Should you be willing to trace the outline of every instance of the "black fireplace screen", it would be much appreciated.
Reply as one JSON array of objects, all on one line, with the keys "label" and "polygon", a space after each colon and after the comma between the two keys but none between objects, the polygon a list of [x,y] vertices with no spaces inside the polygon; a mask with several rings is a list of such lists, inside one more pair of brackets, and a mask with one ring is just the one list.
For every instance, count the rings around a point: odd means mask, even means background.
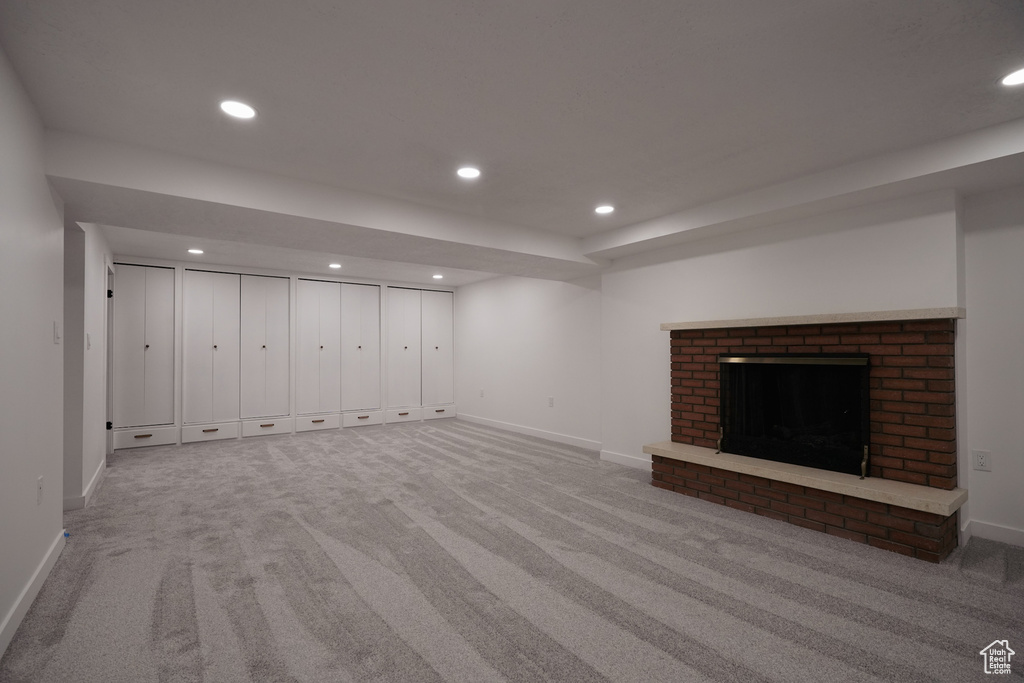
[{"label": "black fireplace screen", "polygon": [[721,412],[723,432],[721,450],[725,452],[858,475],[866,472],[865,447],[868,443],[868,356],[861,354],[768,355],[720,355],[722,398]]}]

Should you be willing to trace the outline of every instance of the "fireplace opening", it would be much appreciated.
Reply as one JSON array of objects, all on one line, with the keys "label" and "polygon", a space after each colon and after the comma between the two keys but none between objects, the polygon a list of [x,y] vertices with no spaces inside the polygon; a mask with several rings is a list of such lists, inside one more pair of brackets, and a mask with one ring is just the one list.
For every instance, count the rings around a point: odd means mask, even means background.
[{"label": "fireplace opening", "polygon": [[865,354],[791,354],[781,355],[734,354],[720,356],[722,403],[722,437],[720,449],[724,452],[840,472],[865,476],[868,470],[867,454],[869,439],[869,357]]}]

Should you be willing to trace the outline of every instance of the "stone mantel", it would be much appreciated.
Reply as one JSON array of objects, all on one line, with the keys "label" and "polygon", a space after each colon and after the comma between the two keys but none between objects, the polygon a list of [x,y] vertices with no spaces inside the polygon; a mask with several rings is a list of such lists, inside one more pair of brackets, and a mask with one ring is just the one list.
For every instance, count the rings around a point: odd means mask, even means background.
[{"label": "stone mantel", "polygon": [[668,323],[662,323],[660,327],[661,331],[707,329],[719,329],[743,327],[769,327],[789,325],[806,325],[863,322],[875,322],[913,320],[948,319],[962,319],[966,317],[965,307],[946,307],[944,308],[931,308],[849,313],[816,314],[799,316],[773,317],[742,319],[695,321]]}]

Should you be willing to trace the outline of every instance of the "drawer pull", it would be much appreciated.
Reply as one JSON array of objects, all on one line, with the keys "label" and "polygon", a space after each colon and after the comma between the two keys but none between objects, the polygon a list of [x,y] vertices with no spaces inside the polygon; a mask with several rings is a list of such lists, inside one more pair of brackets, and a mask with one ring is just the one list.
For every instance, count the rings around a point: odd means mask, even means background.
[{"label": "drawer pull", "polygon": [[407,412],[401,412],[397,414],[400,416],[407,416],[410,414]]},{"label": "drawer pull", "polygon": [[364,416],[358,416],[357,419],[362,420],[367,419],[371,416],[367,415],[362,415]]},{"label": "drawer pull", "polygon": [[325,422],[325,419],[316,419],[311,421],[314,424],[319,424]]},{"label": "drawer pull", "polygon": [[139,434],[134,436],[135,439],[138,439],[149,438],[153,436],[153,434]]},{"label": "drawer pull", "polygon": [[202,429],[203,433],[211,433],[218,432],[220,428],[210,428],[206,429]]},{"label": "drawer pull", "polygon": [[260,427],[263,428],[267,428],[274,427],[275,425],[275,423],[268,423],[264,424],[261,424]]},{"label": "drawer pull", "polygon": [[443,409],[437,409],[436,408],[435,413],[443,413],[446,411]]}]

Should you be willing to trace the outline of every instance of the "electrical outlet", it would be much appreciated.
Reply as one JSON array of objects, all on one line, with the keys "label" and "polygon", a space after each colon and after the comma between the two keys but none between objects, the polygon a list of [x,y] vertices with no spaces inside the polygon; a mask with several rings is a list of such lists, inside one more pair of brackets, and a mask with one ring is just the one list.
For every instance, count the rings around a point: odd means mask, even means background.
[{"label": "electrical outlet", "polygon": [[981,471],[991,471],[991,452],[983,450],[972,450],[971,452],[973,469]]},{"label": "electrical outlet", "polygon": [[41,475],[37,480],[37,505],[41,505],[43,497],[43,492],[44,480]]},{"label": "electrical outlet", "polygon": [[58,346],[61,342],[60,329],[57,321],[53,321],[53,343]]},{"label": "electrical outlet", "polygon": [[548,407],[553,409],[554,405],[554,397],[548,397],[547,401],[548,403]]}]

